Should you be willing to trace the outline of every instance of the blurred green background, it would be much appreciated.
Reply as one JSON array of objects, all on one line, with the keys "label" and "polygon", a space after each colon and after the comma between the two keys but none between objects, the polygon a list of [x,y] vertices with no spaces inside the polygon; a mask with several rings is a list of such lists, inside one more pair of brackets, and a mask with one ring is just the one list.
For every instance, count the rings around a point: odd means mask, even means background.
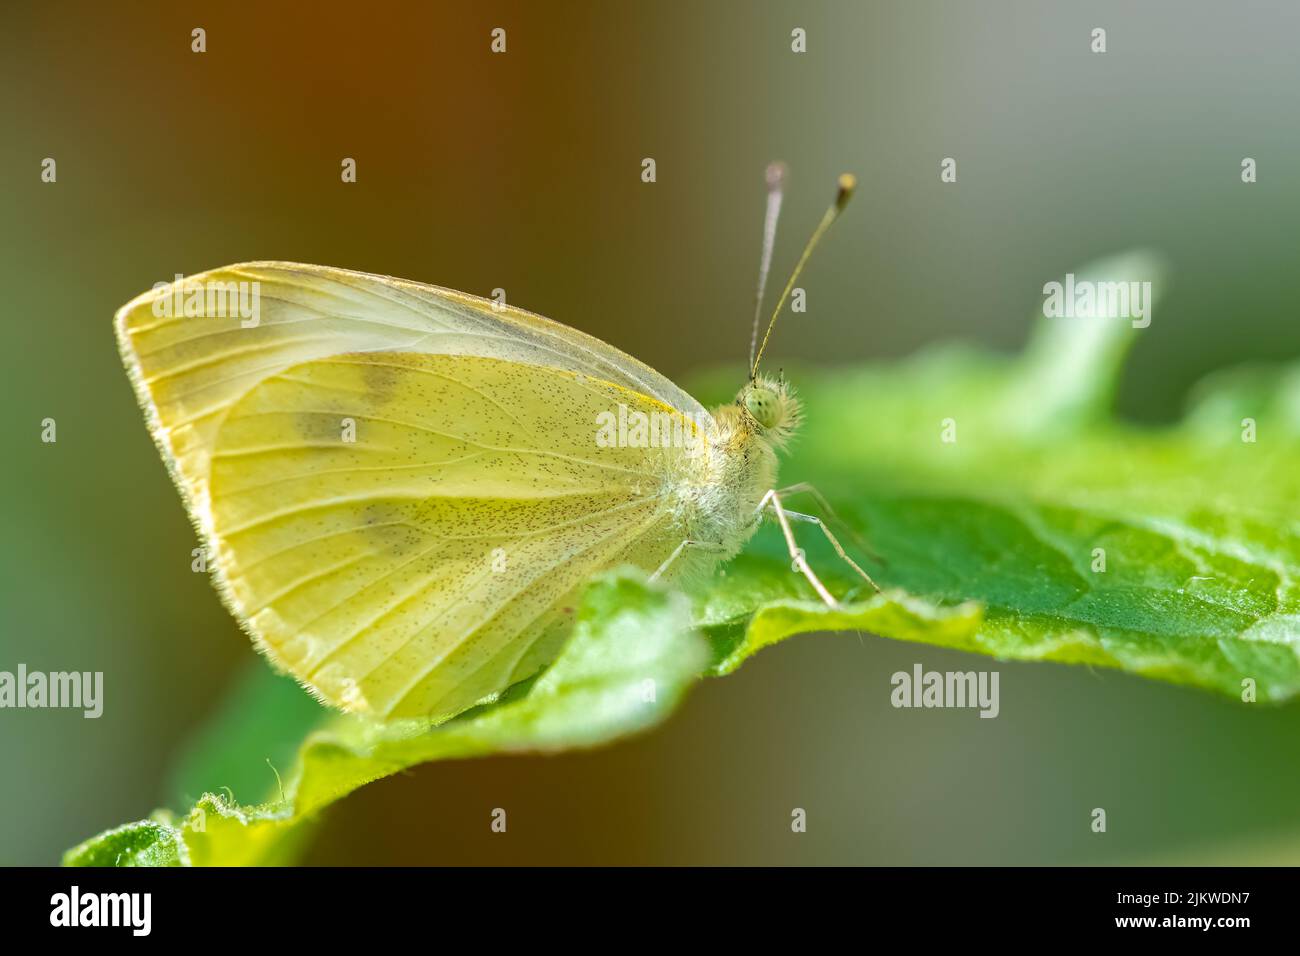
[{"label": "blurred green background", "polygon": [[[10,6],[0,16],[0,219],[3,223],[3,547],[0,551],[0,669],[103,670],[107,704],[99,721],[59,711],[0,711],[0,863],[45,864],[95,832],[179,801],[172,775],[188,744],[244,675],[265,668],[191,560],[194,536],[138,412],[111,335],[113,310],[155,282],[231,262],[276,257],[392,274],[486,295],[502,286],[510,301],[598,335],[680,380],[697,366],[744,360],[761,223],[764,164],[781,157],[792,171],[773,282],[780,282],[844,169],[859,174],[860,195],[808,271],[808,315],[776,332],[772,356],[833,364],[886,358],[955,337],[1013,350],[1025,339],[1046,282],[1100,255],[1147,245],[1169,259],[1171,286],[1129,362],[1121,410],[1139,421],[1171,420],[1201,373],[1232,361],[1300,355],[1292,265],[1300,211],[1299,8],[1266,3],[825,2],[592,2],[302,5],[228,3]],[[598,753],[437,764],[368,787],[329,813],[306,860],[317,863],[923,863],[1300,862],[1300,706],[1247,708],[1195,691],[1082,668],[1005,663],[850,635],[800,638],[761,655],[734,676],[702,685],[668,726]],[[889,675],[918,661],[933,669],[999,668],[1002,715],[891,709]],[[275,784],[265,753],[250,757],[244,800]],[[490,834],[489,812],[509,808],[510,838]],[[1110,832],[1091,834],[1088,812],[1106,807]],[[1240,183],[1242,157],[1258,159],[1259,183]],[[1090,29],[1107,28],[1109,52],[1089,52]],[[958,183],[940,184],[939,161],[957,158]],[[506,28],[508,53],[489,53],[489,30]],[[789,832],[792,806],[808,810],[808,833]],[[39,442],[42,418],[58,420],[58,444]],[[358,183],[340,183],[341,158],[357,159]],[[658,182],[640,182],[641,158],[657,159]],[[794,26],[808,30],[808,53],[790,52]],[[40,182],[42,158],[57,159],[58,183]],[[207,53],[190,52],[192,28],[207,29]]]}]

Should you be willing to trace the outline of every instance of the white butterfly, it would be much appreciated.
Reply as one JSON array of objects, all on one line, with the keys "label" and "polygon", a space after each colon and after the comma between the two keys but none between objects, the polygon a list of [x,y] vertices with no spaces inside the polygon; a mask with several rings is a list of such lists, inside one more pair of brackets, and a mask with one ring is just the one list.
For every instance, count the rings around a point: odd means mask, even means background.
[{"label": "white butterfly", "polygon": [[[120,349],[150,428],[210,555],[222,599],[267,656],[330,704],[383,717],[455,714],[531,675],[554,658],[567,630],[577,592],[594,571],[626,562],[668,577],[705,569],[738,553],[766,509],[778,517],[796,565],[826,602],[834,599],[801,557],[788,518],[817,522],[844,558],[868,581],[819,519],[786,511],[775,487],[778,451],[799,422],[799,405],[785,382],[758,375],[759,346],[736,402],[710,412],[665,377],[600,340],[533,314],[461,293],[402,280],[317,266],[263,262],[231,266],[161,285],[121,308],[116,320]],[[779,172],[772,174],[759,296],[761,301],[781,192]],[[853,182],[848,177],[792,276],[786,296],[814,244],[847,201]]]}]

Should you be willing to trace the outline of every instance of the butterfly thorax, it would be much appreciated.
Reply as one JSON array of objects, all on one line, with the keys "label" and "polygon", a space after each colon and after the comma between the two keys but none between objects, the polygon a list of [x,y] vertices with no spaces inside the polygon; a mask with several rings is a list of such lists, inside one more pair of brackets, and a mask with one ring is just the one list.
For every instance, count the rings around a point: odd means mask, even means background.
[{"label": "butterfly thorax", "polygon": [[765,494],[777,484],[778,450],[785,445],[799,421],[799,404],[783,381],[760,379],[742,389],[735,402],[713,410],[712,426],[701,454],[690,459],[682,473],[675,477],[672,492],[675,515],[683,538],[717,547],[706,553],[715,561],[729,559],[738,553],[757,528],[760,518],[757,510]]}]

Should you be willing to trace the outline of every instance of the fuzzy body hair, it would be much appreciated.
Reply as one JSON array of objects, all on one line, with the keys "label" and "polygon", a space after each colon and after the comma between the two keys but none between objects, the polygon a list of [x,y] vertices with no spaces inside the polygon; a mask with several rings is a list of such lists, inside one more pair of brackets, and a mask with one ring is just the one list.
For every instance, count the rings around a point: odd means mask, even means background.
[{"label": "fuzzy body hair", "polygon": [[[784,449],[801,422],[801,404],[784,380],[761,377],[743,387],[733,403],[714,408],[702,454],[681,462],[663,480],[675,532],[699,546],[686,549],[671,576],[696,578],[738,554],[762,521],[757,509],[767,492],[776,487],[780,450]],[[776,400],[771,423],[764,427],[746,407],[746,397],[756,389],[769,393]]]}]

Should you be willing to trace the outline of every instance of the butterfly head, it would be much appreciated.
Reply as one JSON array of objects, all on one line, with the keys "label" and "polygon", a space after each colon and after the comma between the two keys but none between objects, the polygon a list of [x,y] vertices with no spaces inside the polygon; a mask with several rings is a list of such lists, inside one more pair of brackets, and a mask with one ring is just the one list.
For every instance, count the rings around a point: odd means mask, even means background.
[{"label": "butterfly head", "polygon": [[807,243],[779,299],[761,339],[758,334],[763,300],[774,246],[775,232],[783,197],[785,166],[774,162],[767,170],[767,204],[750,354],[749,380],[737,395],[734,407],[723,407],[716,413],[726,435],[759,436],[768,446],[783,448],[802,422],[802,405],[780,373],[775,377],[759,374],[759,367],[776,321],[812,252],[846,206],[856,187],[856,179],[848,173],[839,176],[835,198]]},{"label": "butterfly head", "polygon": [[776,446],[784,446],[800,425],[802,414],[801,404],[790,385],[780,376],[775,378],[760,375],[746,384],[737,395],[736,404],[744,410],[746,419],[754,431]]}]

